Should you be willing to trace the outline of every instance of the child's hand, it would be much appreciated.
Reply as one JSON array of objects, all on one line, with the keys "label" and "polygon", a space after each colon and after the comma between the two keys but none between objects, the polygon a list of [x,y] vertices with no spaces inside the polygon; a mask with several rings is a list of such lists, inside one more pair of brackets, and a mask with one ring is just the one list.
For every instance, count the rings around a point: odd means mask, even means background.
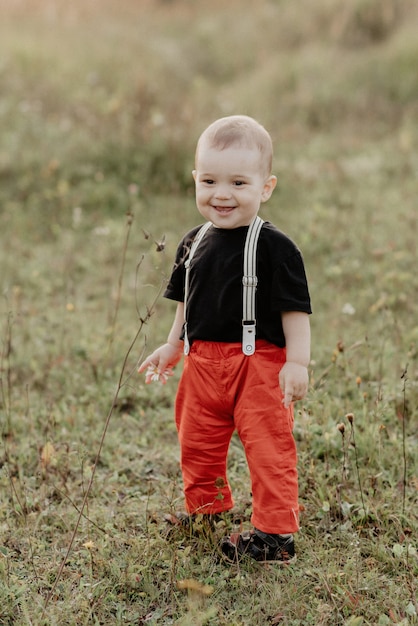
[{"label": "child's hand", "polygon": [[164,383],[167,381],[167,377],[172,375],[172,368],[180,359],[182,354],[181,345],[175,346],[169,343],[167,343],[161,346],[145,359],[138,368],[138,372],[141,373],[147,370],[146,375],[146,383],[147,383],[157,380]]},{"label": "child's hand", "polygon": [[162,384],[166,384],[168,377],[173,376],[174,372],[172,367],[167,367],[164,371],[160,371],[155,365],[152,364],[148,366],[146,371],[145,384],[149,384],[152,382],[159,382]]},{"label": "child's hand", "polygon": [[299,363],[291,362],[286,362],[279,373],[279,381],[281,389],[283,393],[283,405],[287,408],[290,406],[291,402],[302,399],[306,395],[308,388],[309,380],[307,368]]}]

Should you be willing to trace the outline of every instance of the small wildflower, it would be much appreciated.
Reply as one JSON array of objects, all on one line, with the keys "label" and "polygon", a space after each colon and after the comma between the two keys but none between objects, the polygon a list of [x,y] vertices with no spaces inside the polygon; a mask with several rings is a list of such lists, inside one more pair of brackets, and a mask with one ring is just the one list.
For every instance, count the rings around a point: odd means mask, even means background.
[{"label": "small wildflower", "polygon": [[356,377],[356,382],[357,386],[360,386],[362,382],[362,378],[359,376]]},{"label": "small wildflower", "polygon": [[338,429],[343,436],[345,432],[345,427],[344,423],[339,423],[337,426]]},{"label": "small wildflower", "polygon": [[352,413],[348,413],[346,416],[346,418],[350,424],[353,424],[354,420],[354,414]]},{"label": "small wildflower", "polygon": [[173,368],[168,366],[162,373],[155,365],[151,364],[147,369],[145,375],[145,383],[149,384],[152,382],[159,382],[162,384],[166,384],[168,377],[173,376]]},{"label": "small wildflower", "polygon": [[346,302],[342,308],[342,312],[343,314],[352,316],[353,315],[356,313],[356,309],[354,308],[352,304]]},{"label": "small wildflower", "polygon": [[110,234],[110,230],[108,226],[97,226],[97,227],[93,229],[93,231],[94,235],[98,236],[102,236],[104,237]]},{"label": "small wildflower", "polygon": [[134,183],[130,183],[128,187],[128,191],[130,195],[136,195],[138,194],[140,189],[138,184]]}]

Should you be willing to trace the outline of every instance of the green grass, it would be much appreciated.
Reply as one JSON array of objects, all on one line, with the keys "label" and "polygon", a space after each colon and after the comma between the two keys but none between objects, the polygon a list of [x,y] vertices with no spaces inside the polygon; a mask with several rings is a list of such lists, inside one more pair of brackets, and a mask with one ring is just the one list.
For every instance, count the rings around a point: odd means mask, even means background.
[{"label": "green grass", "polygon": [[[171,1],[50,3],[25,0],[0,6],[0,261],[1,301],[0,413],[2,438],[0,481],[0,624],[18,625],[173,624],[177,626],[306,625],[315,626],[417,624],[418,354],[416,243],[418,233],[417,194],[418,143],[417,10],[410,0],[237,1],[222,3]],[[236,112],[253,114],[273,132],[278,187],[262,214],[296,239],[304,254],[314,304],[310,395],[298,405],[295,432],[299,451],[301,519],[296,566],[279,570],[248,564],[229,567],[218,558],[218,542],[228,529],[222,522],[210,534],[197,523],[197,537],[169,526],[163,516],[183,507],[173,406],[178,371],[165,387],[145,386],[134,370],[141,355],[166,338],[174,308],[158,295],[170,271],[178,239],[199,220],[194,204],[191,173],[196,137],[214,117]],[[229,471],[239,512],[248,528],[251,505],[248,472],[239,440],[232,440]],[[109,421],[99,459],[97,455],[108,417]]]}]

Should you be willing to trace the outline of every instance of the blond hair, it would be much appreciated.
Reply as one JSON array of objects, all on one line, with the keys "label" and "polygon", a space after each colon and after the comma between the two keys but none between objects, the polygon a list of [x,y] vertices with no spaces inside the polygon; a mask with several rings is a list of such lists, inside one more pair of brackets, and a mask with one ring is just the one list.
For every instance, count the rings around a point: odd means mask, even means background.
[{"label": "blond hair", "polygon": [[233,146],[252,149],[255,148],[259,150],[263,163],[263,169],[267,177],[271,172],[272,166],[273,150],[272,141],[270,136],[266,129],[258,122],[254,119],[245,115],[234,115],[221,118],[209,125],[202,133],[198,141],[196,151],[196,162],[200,146],[206,141],[211,147],[221,150]]}]

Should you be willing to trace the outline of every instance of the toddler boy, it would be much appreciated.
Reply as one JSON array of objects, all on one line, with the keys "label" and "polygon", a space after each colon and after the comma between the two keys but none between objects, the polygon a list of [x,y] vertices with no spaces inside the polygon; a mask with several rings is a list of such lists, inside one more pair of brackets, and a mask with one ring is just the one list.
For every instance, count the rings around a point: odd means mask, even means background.
[{"label": "toddler boy", "polygon": [[[256,275],[245,281],[244,270],[247,234],[255,223],[261,204],[270,198],[278,180],[271,173],[273,149],[270,134],[251,117],[238,115],[218,119],[201,134],[196,151],[194,176],[198,211],[210,224],[193,253],[189,268],[187,263],[192,244],[200,230],[198,226],[186,234],[178,247],[173,271],[164,296],[178,302],[174,321],[166,343],[154,351],[140,366],[139,373],[152,364],[161,372],[179,362],[186,344],[184,367],[176,396],[175,413],[181,452],[181,464],[187,513],[212,516],[232,509],[234,504],[226,473],[227,455],[232,434],[236,430],[243,444],[250,472],[253,503],[252,530],[227,536],[222,543],[222,550],[228,560],[235,561],[246,555],[258,561],[287,563],[295,558],[293,534],[299,527],[296,445],[293,436],[293,401],[302,399],[307,391],[310,354],[310,299],[302,256],[295,244],[271,223],[263,222],[252,255],[256,254]],[[255,292],[255,320],[244,320],[243,293],[245,283]]]}]

